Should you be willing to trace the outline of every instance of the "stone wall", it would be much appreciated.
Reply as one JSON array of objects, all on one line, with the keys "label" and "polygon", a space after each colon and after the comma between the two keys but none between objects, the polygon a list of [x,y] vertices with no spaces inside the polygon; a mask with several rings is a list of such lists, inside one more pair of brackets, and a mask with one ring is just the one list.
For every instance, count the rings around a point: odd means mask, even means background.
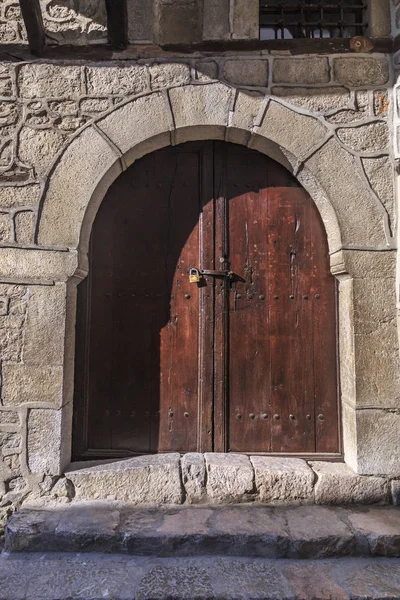
[{"label": "stone wall", "polygon": [[293,56],[255,53],[186,57],[164,54],[157,59],[106,63],[59,62],[2,62],[0,66],[0,292],[1,403],[0,408],[0,511],[5,512],[33,492],[47,494],[70,461],[76,283],[86,274],[86,251],[92,220],[109,184],[130,164],[143,154],[164,146],[196,139],[221,139],[247,145],[273,157],[293,172],[314,198],[326,226],[332,260],[332,269],[340,281],[339,326],[344,448],[347,463],[360,474],[400,477],[400,382],[395,296],[396,214],[394,195],[393,149],[391,120],[393,114],[391,61],[384,55]]},{"label": "stone wall", "polygon": [[[128,35],[130,43],[190,43],[203,40],[228,39],[254,39],[259,37],[258,20],[258,0],[177,0],[173,3],[169,0],[127,0],[128,16]],[[105,0],[40,0],[47,40],[47,44],[72,44],[76,45],[103,44],[107,41],[107,22]],[[0,0],[0,27],[1,43],[27,43],[26,34],[21,15],[18,0]]]},{"label": "stone wall", "polygon": [[[217,40],[259,39],[259,0],[173,0],[127,0],[128,18],[128,36],[130,43],[154,43],[158,44],[183,43]],[[103,44],[107,41],[107,24],[105,0],[40,0],[48,44],[72,44],[76,45]],[[18,0],[0,0],[0,31],[2,43],[26,43],[26,34],[21,18]],[[389,0],[368,0],[368,27],[367,35],[374,37],[388,37],[391,32],[391,24]],[[398,0],[390,0],[392,4],[392,29],[395,35],[399,25]]]}]

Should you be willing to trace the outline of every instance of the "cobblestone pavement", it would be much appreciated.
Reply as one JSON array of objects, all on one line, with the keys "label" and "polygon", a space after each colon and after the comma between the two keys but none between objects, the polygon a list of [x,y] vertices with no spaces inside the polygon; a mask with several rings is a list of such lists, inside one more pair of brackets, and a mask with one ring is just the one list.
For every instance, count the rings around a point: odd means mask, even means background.
[{"label": "cobblestone pavement", "polygon": [[293,560],[243,559],[222,557],[176,558],[137,558],[121,555],[91,554],[44,554],[38,553],[10,555],[3,553],[0,557],[0,600],[156,600],[217,599],[242,600],[303,599],[356,600],[400,599],[400,559],[380,559],[348,558],[306,561]]}]

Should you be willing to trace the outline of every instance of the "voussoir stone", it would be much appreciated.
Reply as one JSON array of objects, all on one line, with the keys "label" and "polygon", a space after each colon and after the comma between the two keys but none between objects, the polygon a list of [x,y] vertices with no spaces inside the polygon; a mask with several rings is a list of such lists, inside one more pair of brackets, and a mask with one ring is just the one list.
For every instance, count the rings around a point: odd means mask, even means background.
[{"label": "voussoir stone", "polygon": [[218,504],[240,502],[245,502],[254,492],[254,475],[253,468],[249,459],[247,456],[236,454],[206,453],[205,455],[207,474],[207,482],[206,487],[208,496],[212,502]]},{"label": "voussoir stone", "polygon": [[97,499],[118,500],[129,502],[133,504],[159,505],[164,504],[181,504],[183,495],[180,474],[180,455],[175,453],[171,454],[137,457],[119,461],[115,461],[99,465],[93,464],[89,466],[84,463],[78,463],[72,464],[66,475],[75,487],[76,499],[81,500],[93,500]]},{"label": "voussoir stone", "polygon": [[[102,181],[105,191],[113,180],[121,171],[117,153],[96,129],[88,128],[72,141],[63,154],[61,160],[51,175],[40,221],[38,239],[39,243],[46,246],[53,245],[71,247],[77,247],[81,231],[82,221],[89,203],[98,184]],[[124,126],[121,130],[126,129],[126,121]]]},{"label": "voussoir stone", "polygon": [[[126,153],[136,145],[155,136],[165,133],[169,136],[170,125],[166,108],[166,103],[161,93],[156,92],[136,99],[127,104],[118,108],[113,112],[98,122],[98,126],[112,141],[119,149],[122,153]],[[125,124],[121,128],[121,123]]]},{"label": "voussoir stone", "polygon": [[209,128],[212,128],[213,136],[219,136],[220,139],[224,139],[224,135],[225,129],[228,123],[232,94],[232,90],[226,85],[218,83],[211,83],[204,85],[190,85],[177,88],[173,88],[169,91],[169,95],[176,128],[177,143],[182,143],[191,139],[192,135],[187,138],[183,130],[187,128],[194,129],[193,135],[196,135],[196,139],[210,139],[210,133]]},{"label": "voussoir stone", "polygon": [[286,502],[310,499],[313,493],[314,479],[314,473],[304,460],[293,458],[280,458],[257,456],[252,456],[250,459],[254,467],[255,479],[255,484],[259,498],[263,502]]},{"label": "voussoir stone", "polygon": [[389,483],[385,478],[379,477],[371,477],[361,476],[357,474],[344,463],[332,463],[315,461],[310,463],[317,476],[317,481],[315,485],[315,500],[316,504],[362,504],[387,503],[389,499]]}]

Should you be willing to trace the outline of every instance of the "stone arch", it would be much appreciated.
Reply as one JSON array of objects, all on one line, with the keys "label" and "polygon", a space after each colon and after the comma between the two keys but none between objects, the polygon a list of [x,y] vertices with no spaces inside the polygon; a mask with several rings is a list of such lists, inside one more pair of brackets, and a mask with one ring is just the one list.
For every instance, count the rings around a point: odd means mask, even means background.
[{"label": "stone arch", "polygon": [[[236,89],[224,83],[201,83],[172,88],[163,92],[155,92],[127,100],[80,132],[57,159],[50,172],[42,197],[36,240],[40,247],[79,249],[84,256],[92,223],[98,207],[109,185],[133,162],[148,152],[173,144],[205,139],[219,139],[247,145],[268,155],[289,169],[313,197],[325,223],[331,255],[343,248],[386,249],[390,246],[384,213],[358,171],[353,157],[342,148],[324,122],[307,111],[293,106],[281,99]],[[333,159],[337,167],[332,172]]]},{"label": "stone arch", "polygon": [[[330,248],[332,273],[339,278],[339,343],[344,456],[347,463],[360,473],[371,474],[385,471],[387,456],[376,447],[372,457],[367,429],[370,418],[375,423],[375,409],[365,412],[364,407],[378,406],[397,405],[397,380],[390,384],[384,377],[388,355],[397,373],[398,365],[396,331],[392,326],[382,335],[377,334],[375,347],[364,333],[368,315],[373,313],[376,320],[382,312],[377,296],[393,295],[391,275],[394,267],[394,251],[386,212],[362,176],[355,156],[345,149],[326,122],[305,109],[293,106],[283,99],[232,87],[223,83],[199,83],[129,98],[78,132],[52,166],[43,190],[36,234],[37,251],[29,250],[29,261],[20,261],[17,255],[10,257],[13,269],[31,271],[32,264],[40,258],[56,281],[67,283],[65,312],[62,317],[65,345],[62,372],[62,434],[54,462],[60,472],[69,463],[72,419],[71,414],[74,374],[73,346],[75,327],[75,298],[77,282],[87,274],[86,256],[91,227],[98,208],[109,186],[133,162],[148,153],[169,145],[205,139],[224,140],[249,146],[275,159],[293,173],[315,201],[324,222]],[[392,471],[398,473],[393,462]]]}]

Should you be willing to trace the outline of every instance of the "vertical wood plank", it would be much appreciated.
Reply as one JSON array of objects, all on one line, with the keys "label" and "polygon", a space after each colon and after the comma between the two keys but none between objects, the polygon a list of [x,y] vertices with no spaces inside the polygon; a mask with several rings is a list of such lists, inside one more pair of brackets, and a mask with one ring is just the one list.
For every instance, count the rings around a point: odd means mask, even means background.
[{"label": "vertical wood plank", "polygon": [[[216,278],[214,284],[215,288],[214,311],[214,451],[219,452],[227,452],[228,439],[228,372],[229,346],[228,329],[229,325],[228,316],[228,302],[229,286],[226,278]],[[216,142],[214,148],[214,187],[215,209],[215,266],[217,271],[230,269],[229,256],[228,233],[228,208],[226,195],[227,173],[227,149],[225,145]]]},{"label": "vertical wood plank", "polygon": [[127,0],[106,0],[107,22],[108,40],[110,45],[114,48],[125,48],[128,44],[128,23]]},{"label": "vertical wood plank", "polygon": [[270,423],[271,417],[269,409],[270,369],[268,330],[268,273],[267,250],[268,184],[268,171],[265,157],[246,149],[233,146],[229,149],[227,194],[229,199],[229,253],[231,270],[241,278],[232,283],[229,302],[229,340],[230,344],[229,365],[229,450],[234,451],[270,452]]},{"label": "vertical wood plank", "polygon": [[313,352],[315,396],[316,430],[316,451],[322,453],[340,452],[339,430],[339,399],[337,357],[336,302],[337,298],[336,289],[337,282],[330,271],[329,249],[322,220],[316,208],[312,213],[311,232],[312,256],[313,267],[311,296],[313,316]]},{"label": "vertical wood plank", "polygon": [[40,0],[20,0],[21,11],[27,32],[29,46],[32,53],[38,56],[42,56],[45,46],[45,32],[42,13],[40,5]]}]

